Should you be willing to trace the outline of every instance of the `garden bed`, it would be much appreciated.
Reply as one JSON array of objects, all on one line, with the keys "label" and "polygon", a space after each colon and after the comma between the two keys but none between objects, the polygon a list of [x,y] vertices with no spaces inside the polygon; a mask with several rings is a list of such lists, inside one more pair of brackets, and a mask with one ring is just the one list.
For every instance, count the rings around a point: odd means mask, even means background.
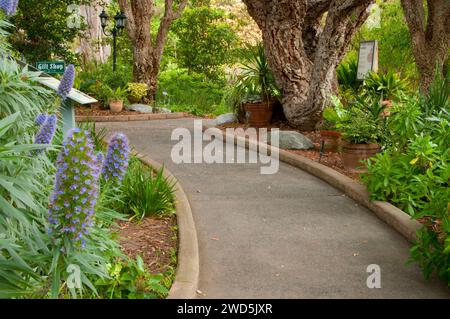
[{"label": "garden bed", "polygon": [[153,274],[162,273],[173,270],[176,266],[177,238],[177,225],[175,216],[161,217],[150,216],[145,218],[139,223],[131,221],[122,221],[118,222],[118,227],[117,231],[122,250],[126,255],[133,259],[139,255],[143,260],[145,265],[149,272]]},{"label": "garden bed", "polygon": [[112,112],[108,109],[102,109],[98,107],[86,106],[77,106],[75,109],[75,115],[78,116],[107,116],[128,115],[133,115],[146,114],[150,114],[148,113],[142,113],[142,112],[126,110],[125,108],[120,112],[114,113]]},{"label": "garden bed", "polygon": [[[359,174],[350,172],[345,169],[341,158],[340,153],[328,152],[324,152],[321,157],[320,150],[321,140],[320,131],[302,131],[291,127],[284,122],[274,122],[266,128],[269,130],[275,128],[282,130],[296,131],[304,135],[310,139],[314,143],[314,148],[309,150],[286,150],[288,151],[308,158],[309,159],[327,166],[351,178],[356,181],[360,182],[360,178]],[[225,124],[216,127],[224,131],[227,128],[242,128],[244,129],[249,128],[249,124],[236,123],[231,124]]]}]

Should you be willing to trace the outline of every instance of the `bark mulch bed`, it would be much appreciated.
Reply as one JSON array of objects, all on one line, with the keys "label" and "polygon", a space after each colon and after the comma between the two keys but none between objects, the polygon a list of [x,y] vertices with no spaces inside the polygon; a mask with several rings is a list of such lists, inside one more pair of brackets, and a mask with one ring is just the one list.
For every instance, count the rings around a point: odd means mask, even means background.
[{"label": "bark mulch bed", "polygon": [[[291,127],[285,122],[279,121],[270,124],[267,128],[269,130],[273,128],[277,128],[281,130],[287,130],[296,131],[306,136],[312,141],[314,145],[314,149],[308,150],[287,150],[287,151],[300,155],[304,156],[314,161],[318,162],[331,168],[359,182],[360,180],[359,174],[355,173],[351,173],[346,170],[343,165],[340,154],[331,152],[325,152],[321,157],[320,154],[321,137],[319,131],[302,131]],[[236,128],[240,127],[244,129],[248,128],[249,124],[234,123],[230,124],[227,124],[216,127],[223,130],[227,128]]]},{"label": "bark mulch bed", "polygon": [[150,273],[156,274],[165,272],[170,267],[176,267],[173,263],[173,257],[177,250],[177,241],[176,216],[171,216],[167,217],[146,217],[140,222],[118,221],[118,229],[119,241],[123,251],[128,257],[135,258],[139,254]]},{"label": "bark mulch bed", "polygon": [[78,116],[107,116],[128,115],[148,114],[149,113],[145,113],[134,111],[125,110],[125,108],[120,112],[114,113],[112,112],[108,109],[102,109],[98,107],[84,106],[77,106],[75,109],[75,115]]}]

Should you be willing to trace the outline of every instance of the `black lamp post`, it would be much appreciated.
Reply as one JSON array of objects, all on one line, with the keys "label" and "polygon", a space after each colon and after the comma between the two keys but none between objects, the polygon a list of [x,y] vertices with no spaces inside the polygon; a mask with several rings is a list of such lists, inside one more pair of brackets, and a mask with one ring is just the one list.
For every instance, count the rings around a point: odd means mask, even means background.
[{"label": "black lamp post", "polygon": [[122,31],[125,27],[126,15],[122,12],[118,12],[114,17],[114,26],[110,33],[108,34],[105,29],[106,29],[108,20],[108,16],[104,10],[103,10],[99,16],[100,17],[101,25],[103,33],[107,36],[113,36],[113,71],[116,71],[116,54],[117,36],[121,34]]}]

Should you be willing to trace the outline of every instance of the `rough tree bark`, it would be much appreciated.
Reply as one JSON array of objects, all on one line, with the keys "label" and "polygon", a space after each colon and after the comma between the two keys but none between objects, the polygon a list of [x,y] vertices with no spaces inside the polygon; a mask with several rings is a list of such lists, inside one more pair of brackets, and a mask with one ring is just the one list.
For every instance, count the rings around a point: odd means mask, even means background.
[{"label": "rough tree bark", "polygon": [[87,26],[87,28],[80,39],[80,50],[82,55],[83,61],[85,64],[89,61],[95,61],[105,63],[110,53],[110,49],[109,45],[103,45],[103,36],[100,24],[100,20],[99,16],[102,9],[102,5],[106,5],[110,0],[104,0],[101,4],[99,1],[92,1],[90,5],[82,5],[80,8],[81,14],[85,19]]},{"label": "rough tree bark", "polygon": [[429,86],[433,80],[436,66],[443,70],[444,62],[449,58],[450,40],[450,0],[427,0],[425,9],[424,0],[402,0],[401,2],[406,20],[411,36],[413,52],[420,76],[420,88],[422,92],[427,92]]},{"label": "rough tree bark", "polygon": [[127,29],[128,35],[133,45],[133,73],[134,81],[147,84],[149,89],[148,98],[153,99],[156,93],[157,87],[157,76],[159,72],[161,59],[170,26],[174,20],[180,17],[182,12],[187,4],[188,0],[183,0],[179,1],[175,5],[173,0],[165,0],[165,4],[164,13],[161,19],[159,28],[154,42],[152,39],[151,30],[151,22],[155,14],[154,0],[117,0],[121,9],[127,15]]},{"label": "rough tree bark", "polygon": [[[344,56],[351,38],[368,16],[367,7],[374,1],[370,0],[244,0],[249,12],[260,28],[263,34],[263,40],[268,61],[278,85],[281,87],[283,95],[282,101],[284,112],[289,123],[294,126],[306,130],[315,129],[320,122],[323,109],[328,102],[330,93],[335,79],[335,68]],[[325,23],[321,22],[327,11]]]}]

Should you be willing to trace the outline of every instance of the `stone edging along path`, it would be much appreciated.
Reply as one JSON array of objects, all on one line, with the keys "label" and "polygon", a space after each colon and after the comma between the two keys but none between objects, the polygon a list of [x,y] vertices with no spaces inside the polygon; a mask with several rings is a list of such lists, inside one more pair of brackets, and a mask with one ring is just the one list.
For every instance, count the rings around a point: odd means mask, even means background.
[{"label": "stone edging along path", "polygon": [[102,115],[78,115],[74,117],[77,122],[115,122],[138,121],[153,120],[172,119],[176,119],[186,117],[186,114],[182,112],[177,112],[173,113],[155,113],[145,114],[145,113],[133,115],[106,115],[108,116]]},{"label": "stone edging along path", "polygon": [[219,129],[212,126],[204,126],[203,130],[212,133],[211,129],[220,131],[222,133],[215,136],[225,136],[227,142],[233,140],[235,144],[245,145],[246,149],[259,150],[261,146],[264,149],[268,149],[268,154],[276,149],[279,153],[279,159],[284,162],[301,169],[323,180],[341,191],[346,195],[373,212],[382,220],[392,227],[409,241],[412,242],[417,239],[416,232],[423,226],[418,221],[414,220],[406,213],[388,202],[380,201],[371,201],[365,186],[327,166],[313,161],[303,156],[253,140],[244,137],[226,133]]},{"label": "stone edging along path", "polygon": [[[178,229],[178,249],[177,268],[175,278],[167,298],[170,299],[190,299],[195,297],[198,285],[199,275],[199,253],[197,235],[195,224],[193,217],[191,208],[187,197],[182,187],[173,174],[164,166],[163,176],[170,179],[175,182],[175,201]],[[140,153],[133,151],[133,155],[137,156],[141,162],[155,170],[161,169],[163,165]]]}]

